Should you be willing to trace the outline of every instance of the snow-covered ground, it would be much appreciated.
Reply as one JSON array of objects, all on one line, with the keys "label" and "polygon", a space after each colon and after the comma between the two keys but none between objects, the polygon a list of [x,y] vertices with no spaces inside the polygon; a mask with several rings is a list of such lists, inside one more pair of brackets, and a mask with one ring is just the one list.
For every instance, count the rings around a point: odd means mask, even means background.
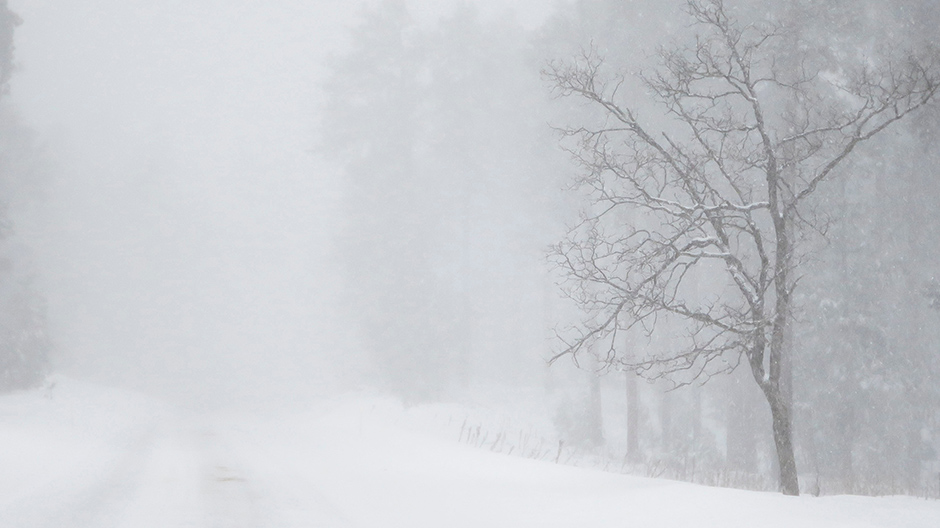
[{"label": "snow-covered ground", "polygon": [[59,378],[55,387],[0,397],[0,527],[385,527],[514,527],[826,527],[940,527],[940,501],[900,497],[784,497],[778,494],[721,489],[593,471],[499,454],[461,444],[449,435],[433,434],[417,413],[386,399],[360,396],[321,400],[298,411],[201,413],[176,410],[140,395]]}]

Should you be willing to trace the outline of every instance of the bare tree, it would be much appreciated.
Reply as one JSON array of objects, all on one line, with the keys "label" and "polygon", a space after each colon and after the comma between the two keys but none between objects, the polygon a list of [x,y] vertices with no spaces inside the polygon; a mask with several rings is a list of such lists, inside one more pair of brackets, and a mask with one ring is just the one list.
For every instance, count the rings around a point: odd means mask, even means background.
[{"label": "bare tree", "polygon": [[[870,59],[855,71],[803,53],[796,58],[786,28],[769,24],[742,24],[733,18],[721,0],[690,0],[686,6],[698,29],[693,45],[661,50],[662,68],[640,78],[662,112],[646,119],[618,93],[625,77],[606,73],[606,65],[594,50],[576,61],[552,63],[545,74],[559,95],[579,97],[599,112],[595,123],[565,129],[581,171],[577,184],[589,194],[592,205],[553,253],[566,276],[565,290],[588,317],[562,335],[563,348],[554,359],[598,350],[611,366],[635,370],[649,377],[668,376],[680,383],[702,382],[715,373],[731,371],[744,359],[769,404],[783,494],[797,495],[799,490],[792,438],[788,369],[794,292],[807,252],[805,241],[825,228],[824,215],[817,214],[811,197],[855,149],[933,99],[940,81],[935,63],[914,57]],[[670,336],[670,347],[645,354],[624,350],[622,335],[637,331],[652,335],[665,324],[682,330],[681,336]]]}]

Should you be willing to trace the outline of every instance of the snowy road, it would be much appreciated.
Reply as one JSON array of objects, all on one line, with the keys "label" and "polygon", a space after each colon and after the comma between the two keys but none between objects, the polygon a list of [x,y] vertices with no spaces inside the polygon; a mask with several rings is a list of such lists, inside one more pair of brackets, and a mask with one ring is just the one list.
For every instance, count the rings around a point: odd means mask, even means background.
[{"label": "snowy road", "polygon": [[7,527],[138,527],[205,526],[248,527],[261,526],[245,479],[228,467],[213,449],[209,440],[187,425],[161,417],[161,423],[123,435],[100,438],[79,448],[82,461],[73,467],[52,467],[44,486],[35,487],[36,492],[6,504],[0,515],[0,525]]},{"label": "snowy road", "polygon": [[29,528],[98,527],[269,527],[257,506],[257,497],[249,482],[227,458],[224,446],[199,421],[172,411],[148,399],[131,394],[71,383],[46,392],[20,394],[5,398],[0,407],[4,427],[0,428],[0,462],[4,471],[0,479],[0,526]]},{"label": "snowy road", "polygon": [[160,527],[230,528],[303,527],[339,528],[584,527],[608,528],[632,526],[728,528],[743,527],[869,528],[874,527],[936,528],[940,522],[940,501],[908,498],[829,497],[821,499],[710,488],[578,469],[489,453],[414,428],[407,411],[386,400],[352,399],[314,403],[306,409],[275,413],[197,414],[181,412],[132,394],[69,382],[46,395],[43,391],[0,397],[0,528],[137,528]]},{"label": "snowy road", "polygon": [[[324,528],[358,526],[340,512],[318,488],[330,482],[303,474],[308,469],[300,458],[311,460],[309,449],[295,445],[293,453],[285,453],[282,443],[255,444],[264,421],[254,414],[220,419],[212,414],[184,412],[136,394],[59,379],[57,388],[0,397],[0,528],[147,528],[151,527],[246,528],[316,526]],[[243,440],[236,450],[232,440]]]}]

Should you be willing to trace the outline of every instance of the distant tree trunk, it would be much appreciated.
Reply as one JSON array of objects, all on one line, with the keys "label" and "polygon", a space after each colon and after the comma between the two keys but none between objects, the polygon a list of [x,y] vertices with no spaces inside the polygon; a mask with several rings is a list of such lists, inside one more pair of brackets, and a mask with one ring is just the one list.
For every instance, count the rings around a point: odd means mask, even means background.
[{"label": "distant tree trunk", "polygon": [[702,440],[703,402],[704,391],[700,386],[692,395],[693,400],[692,405],[693,409],[691,438],[693,453],[696,461],[701,453],[701,449],[704,444]]},{"label": "distant tree trunk", "polygon": [[[921,466],[923,462],[924,446],[921,438],[920,431],[917,427],[909,427],[907,433],[906,438],[907,450],[906,448],[905,466],[903,469],[903,478],[906,488],[906,492],[913,495],[920,484],[921,474]],[[914,423],[928,423],[928,419],[914,420]],[[940,473],[937,478],[940,479]]]},{"label": "distant tree trunk", "polygon": [[842,493],[852,493],[855,488],[855,481],[853,451],[855,441],[856,415],[853,402],[847,400],[843,406],[843,410],[839,415],[839,426],[837,432],[838,440],[835,454],[837,462],[836,469]]},{"label": "distant tree trunk", "polygon": [[660,393],[660,410],[661,440],[660,444],[669,452],[673,452],[673,443],[672,402],[671,393],[664,391]]},{"label": "distant tree trunk", "polygon": [[601,378],[596,372],[589,372],[590,394],[590,422],[588,432],[589,436],[588,440],[593,444],[599,446],[604,444],[603,423],[603,410],[601,388]]},{"label": "distant tree trunk", "polygon": [[638,397],[637,376],[629,370],[626,374],[627,425],[627,458],[631,461],[636,461],[640,459],[639,446],[639,414],[640,408]]},{"label": "distant tree trunk", "polygon": [[755,419],[753,406],[747,392],[745,384],[738,378],[739,373],[735,372],[730,379],[729,398],[726,420],[726,448],[727,464],[731,469],[751,474],[756,473],[757,469],[756,444],[753,426]]},{"label": "distant tree trunk", "polygon": [[[803,441],[804,449],[813,467],[813,479],[809,485],[809,490],[812,495],[817,497],[821,494],[819,452],[816,440],[816,433],[810,429],[803,435],[804,443]],[[811,415],[808,415],[803,423],[812,424]]]}]

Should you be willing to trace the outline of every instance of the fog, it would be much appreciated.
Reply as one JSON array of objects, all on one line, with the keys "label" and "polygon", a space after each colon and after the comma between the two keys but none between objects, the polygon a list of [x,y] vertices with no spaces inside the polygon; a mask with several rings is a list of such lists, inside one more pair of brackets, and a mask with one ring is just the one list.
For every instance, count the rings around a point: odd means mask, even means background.
[{"label": "fog", "polygon": [[[933,495],[940,468],[937,375],[940,225],[935,216],[937,135],[935,6],[911,0],[850,6],[850,1],[727,2],[732,19],[785,27],[779,49],[755,66],[779,76],[748,96],[769,100],[767,121],[789,162],[780,165],[794,205],[804,183],[812,194],[773,236],[793,236],[794,255],[763,250],[761,235],[777,223],[759,194],[773,186],[750,173],[761,166],[743,146],[755,138],[749,116],[719,150],[682,128],[697,121],[669,99],[684,97],[634,75],[678,68],[656,81],[685,89],[675,57],[656,51],[702,44],[678,2],[583,0],[365,1],[311,0],[9,0],[23,22],[15,31],[15,69],[5,99],[30,140],[30,169],[4,183],[14,265],[44,304],[52,376],[137,392],[184,410],[279,410],[353,392],[401,401],[405,408],[444,414],[461,442],[517,456],[711,485],[777,490],[781,464],[770,412],[780,391],[793,418],[794,486],[817,493]],[[669,189],[673,159],[707,160],[688,174],[726,174],[707,161],[722,155],[743,167],[734,199],[690,205],[669,225],[662,212],[682,208],[684,187]],[[690,229],[688,246],[651,237],[680,256],[668,262],[642,244],[622,249],[638,233],[669,232],[708,208],[728,207],[747,227],[718,249],[705,220]],[[782,362],[747,350],[722,332],[777,344],[775,324],[788,348],[782,377],[765,386]],[[628,281],[650,269],[667,270],[663,298],[637,294]],[[734,250],[740,267],[760,266],[759,302],[740,302],[741,271],[729,263]],[[665,173],[656,193],[619,191],[631,172],[656,179],[643,160]],[[656,133],[607,142],[587,130],[638,131],[634,119]],[[899,117],[859,141],[887,112],[850,120],[884,101]],[[773,306],[787,317],[781,324],[768,312],[744,317],[745,306]],[[866,86],[852,68],[891,73]],[[831,149],[839,169],[814,181]],[[631,111],[598,104],[594,88]],[[774,290],[773,278],[792,271],[792,284]],[[506,437],[539,438],[536,450]],[[635,208],[604,221],[607,212],[625,204]],[[734,120],[741,107],[729,104],[722,119]],[[915,64],[908,80],[891,68]],[[685,346],[696,352],[687,364],[677,351]],[[627,315],[604,310],[641,306]]]},{"label": "fog", "polygon": [[[33,244],[62,369],[110,382],[150,387],[181,399],[240,390],[270,389],[282,384],[320,385],[349,363],[348,324],[336,316],[336,264],[331,252],[340,190],[337,173],[316,154],[325,57],[344,49],[348,28],[362,8],[350,2],[152,2],[148,1],[22,1],[13,6],[26,21],[17,34],[18,73],[12,92],[16,105],[43,134],[51,158],[51,180],[20,230]],[[419,6],[419,13],[431,13],[440,3]]]},{"label": "fog", "polygon": [[327,276],[330,217],[335,185],[309,153],[315,121],[317,75],[324,48],[339,40],[342,12],[298,7],[267,9],[256,3],[34,2],[21,7],[24,23],[18,48],[23,71],[12,90],[19,105],[42,129],[51,131],[55,175],[35,213],[36,250],[58,348],[67,368],[108,381],[158,387],[169,394],[229,390],[279,378],[299,366],[309,372],[314,350],[336,345],[325,319],[332,294]]}]

